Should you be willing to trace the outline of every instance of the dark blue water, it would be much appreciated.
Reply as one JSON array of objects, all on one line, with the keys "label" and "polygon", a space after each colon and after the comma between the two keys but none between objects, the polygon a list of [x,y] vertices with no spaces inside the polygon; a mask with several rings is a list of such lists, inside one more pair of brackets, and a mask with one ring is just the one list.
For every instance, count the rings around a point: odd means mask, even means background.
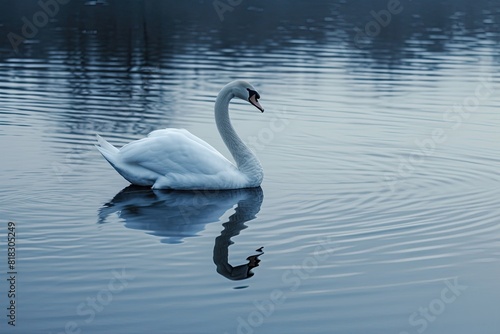
[{"label": "dark blue water", "polygon": [[[498,333],[500,234],[500,146],[499,5],[494,1],[335,1],[235,1],[231,2],[189,1],[72,1],[43,8],[36,1],[0,2],[0,238],[1,242],[0,329],[2,333],[391,333]],[[231,80],[247,78],[259,91],[265,114],[240,101],[230,105],[235,129],[260,158],[266,175],[261,189],[220,192],[167,192],[133,188],[112,169],[94,148],[96,132],[118,146],[145,136],[152,130],[168,127],[185,128],[229,156],[213,121],[213,103],[220,88]],[[16,297],[9,297],[7,240],[9,221],[16,223]],[[8,325],[9,301],[16,301],[16,327]]]}]

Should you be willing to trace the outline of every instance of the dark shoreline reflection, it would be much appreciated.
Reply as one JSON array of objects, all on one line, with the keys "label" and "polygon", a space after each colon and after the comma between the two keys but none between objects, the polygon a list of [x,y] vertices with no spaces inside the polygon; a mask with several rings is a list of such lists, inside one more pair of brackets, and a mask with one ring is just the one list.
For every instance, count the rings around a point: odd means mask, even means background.
[{"label": "dark shoreline reflection", "polygon": [[[361,46],[356,43],[358,29],[366,32],[367,24],[375,20],[372,13],[387,10],[388,0],[358,1],[294,1],[278,0],[274,1],[256,0],[251,3],[243,3],[225,15],[224,21],[220,20],[211,0],[188,1],[106,1],[95,5],[82,1],[72,1],[61,7],[57,15],[32,39],[38,43],[21,43],[16,54],[7,36],[10,31],[22,36],[23,17],[30,18],[41,9],[37,0],[28,0],[13,2],[0,2],[0,13],[9,13],[0,18],[0,30],[4,39],[0,46],[0,60],[12,57],[43,58],[59,61],[63,58],[81,76],[97,65],[112,59],[118,60],[130,73],[135,72],[130,78],[144,77],[154,79],[147,71],[137,70],[162,67],[164,76],[175,76],[175,55],[188,54],[207,56],[199,50],[218,52],[222,49],[229,49],[237,55],[248,50],[259,54],[277,52],[295,47],[293,41],[307,41],[312,44],[321,46],[318,56],[322,57],[321,49],[327,49],[336,43],[351,58],[361,49],[361,56],[395,65],[401,60],[409,58],[419,59],[423,52],[448,52],[447,46],[453,38],[458,37],[461,43],[473,48],[477,42],[486,40],[495,43],[499,40],[498,4],[490,0],[477,0],[472,3],[466,0],[417,1],[399,0],[402,11],[396,15],[392,15],[386,27],[380,27],[376,35]],[[136,89],[129,87],[132,95]],[[55,50],[65,51],[59,55]]]},{"label": "dark shoreline reflection", "polygon": [[216,238],[213,253],[213,260],[219,274],[231,280],[241,280],[253,276],[252,269],[258,266],[260,261],[259,256],[263,254],[262,247],[255,251],[259,254],[250,255],[247,259],[248,263],[235,266],[228,263],[229,253],[229,246],[234,243],[231,238],[239,235],[241,231],[247,228],[245,223],[255,218],[260,209],[263,199],[263,193],[261,188],[215,191],[171,191],[155,190],[131,185],[120,191],[114,198],[98,210],[98,224],[106,223],[109,216],[116,213],[123,221],[126,228],[146,231],[153,235],[161,237],[161,242],[172,244],[182,243],[184,238],[193,237],[204,230],[206,224],[219,221],[221,216],[236,205],[234,212],[223,225],[221,235]]}]

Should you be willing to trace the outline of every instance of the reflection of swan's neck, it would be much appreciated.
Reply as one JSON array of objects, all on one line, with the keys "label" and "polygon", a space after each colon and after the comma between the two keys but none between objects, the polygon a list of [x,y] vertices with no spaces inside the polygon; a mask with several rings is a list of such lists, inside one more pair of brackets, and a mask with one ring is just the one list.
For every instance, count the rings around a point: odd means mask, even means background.
[{"label": "reflection of swan's neck", "polygon": [[236,133],[230,121],[229,114],[229,102],[235,95],[233,94],[231,85],[226,85],[220,92],[216,100],[215,107],[215,119],[218,130],[225,144],[229,150],[235,161],[239,170],[250,178],[251,181],[255,181],[257,187],[262,180],[263,174],[261,165],[258,159],[239,137]]},{"label": "reflection of swan's neck", "polygon": [[247,263],[233,267],[229,262],[229,246],[233,243],[232,238],[240,234],[240,232],[246,228],[245,222],[247,222],[254,219],[259,211],[263,200],[263,195],[262,190],[259,186],[258,188],[247,189],[241,194],[246,196],[241,199],[238,203],[234,213],[229,217],[229,221],[223,224],[224,228],[220,235],[216,238],[213,253],[213,260],[216,265],[218,273],[231,280],[239,280],[246,279],[253,276],[251,269],[259,266],[260,259],[259,258],[263,253],[261,249],[257,250],[258,253],[247,257]]}]

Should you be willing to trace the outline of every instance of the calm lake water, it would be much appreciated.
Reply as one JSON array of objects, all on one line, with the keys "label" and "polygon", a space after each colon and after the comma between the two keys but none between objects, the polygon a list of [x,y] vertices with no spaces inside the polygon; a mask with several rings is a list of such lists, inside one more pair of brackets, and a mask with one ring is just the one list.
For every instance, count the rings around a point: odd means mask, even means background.
[{"label": "calm lake water", "polygon": [[[219,2],[218,13],[212,1],[72,1],[43,9],[36,1],[0,2],[0,181],[0,238],[1,242],[0,333],[355,333],[364,334],[499,333],[500,267],[500,5],[494,1],[383,1],[247,1]],[[130,187],[96,151],[95,132],[119,146],[165,127],[185,128],[230,157],[213,123],[213,103],[220,88],[231,80],[245,78],[257,88],[266,111],[262,114],[245,102],[233,102],[231,114],[235,128],[260,158],[266,174],[261,188],[219,192],[167,192]],[[15,298],[8,297],[11,287],[6,245],[9,221],[16,223]],[[15,300],[15,327],[8,324],[10,300]]]}]

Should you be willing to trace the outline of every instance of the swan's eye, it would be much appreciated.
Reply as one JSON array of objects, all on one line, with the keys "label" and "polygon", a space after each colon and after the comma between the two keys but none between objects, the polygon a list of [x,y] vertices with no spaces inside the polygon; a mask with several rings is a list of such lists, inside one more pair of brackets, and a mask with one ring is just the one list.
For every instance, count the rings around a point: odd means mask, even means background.
[{"label": "swan's eye", "polygon": [[260,100],[260,95],[255,91],[251,89],[247,88],[249,95],[248,101],[253,105],[258,108],[261,112],[265,112],[263,108],[258,101],[259,98]]},{"label": "swan's eye", "polygon": [[256,100],[260,99],[260,95],[255,91],[247,88],[247,89],[249,93],[249,101],[254,95],[256,99]]}]

